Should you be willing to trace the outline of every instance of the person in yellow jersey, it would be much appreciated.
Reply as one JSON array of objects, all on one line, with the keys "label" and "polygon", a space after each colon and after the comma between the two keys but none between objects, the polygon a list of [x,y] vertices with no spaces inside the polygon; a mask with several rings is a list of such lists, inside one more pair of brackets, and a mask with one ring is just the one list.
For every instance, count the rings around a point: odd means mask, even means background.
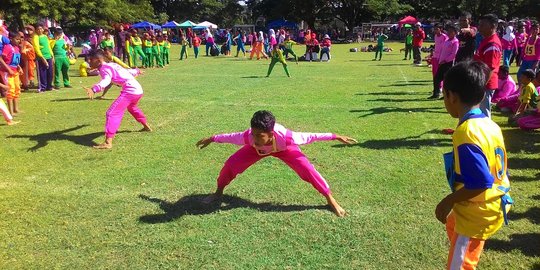
[{"label": "person in yellow jersey", "polygon": [[144,55],[145,53],[145,58],[143,62],[143,67],[148,68],[153,67],[153,42],[151,36],[147,33],[145,33],[143,37],[143,42],[142,40]]},{"label": "person in yellow jersey", "polygon": [[459,123],[453,134],[453,152],[444,154],[447,176],[452,193],[442,199],[435,209],[436,218],[446,225],[447,234],[451,244],[448,257],[447,269],[475,269],[477,265],[486,240],[501,228],[506,219],[506,215],[512,200],[509,195],[510,183],[507,174],[507,159],[504,141],[500,127],[480,111],[480,104],[485,94],[485,85],[490,76],[490,69],[483,63],[475,61],[464,61],[451,68],[447,73],[444,80],[444,101],[446,109],[451,116],[459,119]]},{"label": "person in yellow jersey", "polygon": [[140,57],[142,61],[141,68],[146,63],[146,59],[147,57],[143,51],[142,48],[142,41],[140,37],[138,35],[137,30],[133,29],[132,32],[131,36],[129,40],[129,44],[133,52],[132,57],[133,63],[132,67],[137,67],[138,65],[138,61],[139,57]]},{"label": "person in yellow jersey", "polygon": [[169,54],[171,46],[171,44],[169,40],[168,35],[165,35],[162,37],[163,41],[163,51],[162,56],[163,60],[162,61],[164,65],[169,65]]}]

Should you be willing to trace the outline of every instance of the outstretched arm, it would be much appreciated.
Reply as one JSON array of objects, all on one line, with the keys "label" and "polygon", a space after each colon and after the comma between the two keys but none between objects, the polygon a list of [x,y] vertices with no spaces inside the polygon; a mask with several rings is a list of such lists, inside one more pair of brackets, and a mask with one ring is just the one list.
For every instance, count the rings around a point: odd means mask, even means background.
[{"label": "outstretched arm", "polygon": [[239,145],[243,145],[245,144],[244,140],[244,136],[245,130],[244,132],[240,132],[224,134],[215,135],[211,137],[200,139],[195,145],[201,149],[202,149],[206,147],[213,142],[218,143],[227,143]]},{"label": "outstretched arm", "polygon": [[331,133],[312,133],[296,132],[292,132],[292,139],[293,143],[297,145],[308,144],[317,141],[322,141],[337,140],[345,144],[349,144],[358,143],[355,139],[350,137],[339,135]]}]

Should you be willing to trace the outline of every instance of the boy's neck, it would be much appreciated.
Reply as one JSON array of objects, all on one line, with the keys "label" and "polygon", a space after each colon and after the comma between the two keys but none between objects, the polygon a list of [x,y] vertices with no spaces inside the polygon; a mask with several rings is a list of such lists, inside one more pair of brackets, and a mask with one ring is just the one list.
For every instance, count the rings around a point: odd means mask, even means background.
[{"label": "boy's neck", "polygon": [[472,110],[480,108],[479,103],[478,105],[470,106],[466,106],[462,107],[462,109],[458,112],[458,116],[460,120],[460,121],[464,118],[466,114]]}]

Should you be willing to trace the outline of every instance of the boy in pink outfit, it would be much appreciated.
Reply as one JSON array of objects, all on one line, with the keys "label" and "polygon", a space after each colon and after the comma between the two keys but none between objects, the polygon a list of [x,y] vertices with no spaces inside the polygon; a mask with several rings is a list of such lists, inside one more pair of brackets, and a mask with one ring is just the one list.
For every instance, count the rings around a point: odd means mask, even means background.
[{"label": "boy in pink outfit", "polygon": [[217,189],[215,193],[207,197],[204,201],[206,203],[211,203],[219,199],[223,194],[224,188],[239,174],[243,172],[252,165],[265,157],[272,156],[279,158],[295,171],[303,180],[313,185],[319,193],[326,197],[328,203],[336,214],[341,217],[346,214],[345,210],[340,206],[332,196],[328,185],[324,178],[320,175],[306,157],[301,151],[298,145],[307,144],[318,141],[338,140],[346,144],[351,144],[357,141],[351,138],[330,133],[302,133],[289,130],[279,124],[275,123],[275,119],[271,112],[267,111],[256,111],[251,120],[251,128],[245,131],[235,133],[215,135],[198,141],[196,145],[201,149],[207,147],[211,142],[222,143],[229,143],[243,146],[225,162],[217,180]]},{"label": "boy in pink outfit", "polygon": [[435,79],[438,69],[439,65],[439,61],[441,57],[441,52],[444,45],[444,43],[448,38],[447,33],[446,35],[443,31],[443,26],[440,24],[436,24],[433,29],[434,29],[434,36],[435,46],[432,59],[431,61],[432,69],[432,74]]},{"label": "boy in pink outfit", "polygon": [[136,106],[143,95],[143,89],[135,77],[141,74],[140,70],[136,69],[126,69],[115,63],[106,63],[104,53],[100,49],[89,53],[88,57],[89,63],[92,69],[98,69],[102,80],[91,88],[85,88],[89,97],[93,100],[94,94],[104,90],[112,83],[122,86],[121,94],[112,104],[107,111],[106,116],[105,134],[106,138],[104,143],[94,146],[97,149],[108,149],[112,148],[112,141],[119,127],[126,109],[127,109],[136,120],[143,125],[142,131],[152,131],[143,112]]},{"label": "boy in pink outfit", "polygon": [[493,97],[492,98],[492,103],[497,103],[502,100],[517,93],[516,83],[515,82],[511,76],[509,76],[509,67],[504,65],[499,67],[499,71],[498,78],[498,88],[495,92]]}]

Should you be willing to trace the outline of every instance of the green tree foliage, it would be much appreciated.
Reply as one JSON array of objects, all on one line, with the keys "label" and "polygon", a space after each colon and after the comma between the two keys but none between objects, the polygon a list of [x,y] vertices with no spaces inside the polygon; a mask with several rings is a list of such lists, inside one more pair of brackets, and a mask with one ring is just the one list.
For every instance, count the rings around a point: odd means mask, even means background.
[{"label": "green tree foliage", "polygon": [[180,1],[176,0],[152,0],[151,3],[156,12],[166,12],[170,19],[180,22],[187,20],[191,20],[197,22],[208,20],[219,25],[230,26],[240,21],[241,15],[243,11],[243,7],[235,0],[184,0]]},{"label": "green tree foliage", "polygon": [[23,24],[37,23],[40,18],[48,18],[60,22],[62,26],[71,28],[104,27],[109,27],[115,22],[132,22],[151,19],[154,15],[153,8],[148,0],[95,0],[91,1],[87,0],[4,0],[5,4],[2,4],[2,8],[6,21],[11,22],[11,28],[20,28]]}]

